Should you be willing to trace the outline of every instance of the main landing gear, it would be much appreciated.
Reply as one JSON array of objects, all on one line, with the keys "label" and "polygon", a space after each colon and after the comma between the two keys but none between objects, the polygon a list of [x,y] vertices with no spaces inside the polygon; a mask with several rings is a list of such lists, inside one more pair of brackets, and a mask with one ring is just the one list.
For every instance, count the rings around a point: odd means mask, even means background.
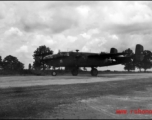
[{"label": "main landing gear", "polygon": [[97,76],[98,74],[98,70],[96,68],[92,68],[91,71],[91,75],[93,76]]},{"label": "main landing gear", "polygon": [[[98,70],[96,68],[92,68],[91,71],[91,75],[93,76],[97,76],[98,74]],[[78,74],[78,70],[80,69],[76,68],[73,68],[71,72],[73,76],[77,76]]]},{"label": "main landing gear", "polygon": [[[80,68],[76,67],[72,69],[71,72],[73,76],[77,76],[79,71],[79,69]],[[93,76],[97,76],[98,74],[98,70],[97,69],[92,67],[91,70],[91,75]],[[56,76],[57,75],[57,71],[53,70],[51,74],[53,75],[51,76]]]}]

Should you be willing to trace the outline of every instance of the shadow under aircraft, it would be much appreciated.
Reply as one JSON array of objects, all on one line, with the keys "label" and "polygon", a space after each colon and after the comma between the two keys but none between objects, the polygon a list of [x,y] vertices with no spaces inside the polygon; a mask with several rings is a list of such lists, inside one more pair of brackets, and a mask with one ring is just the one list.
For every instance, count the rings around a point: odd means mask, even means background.
[{"label": "shadow under aircraft", "polygon": [[[91,67],[91,75],[93,76],[97,76],[98,74],[97,66],[98,67],[109,66],[121,64],[127,63],[131,61],[133,61],[134,62],[143,60],[143,49],[144,49],[142,45],[138,44],[137,43],[135,50],[135,54],[128,56],[127,53],[121,52],[119,54],[116,48],[112,48],[110,49],[110,53],[103,53],[105,52],[98,53],[80,52],[77,50],[74,52],[59,52],[56,54],[50,55],[46,54],[43,60],[46,64],[53,67],[55,69],[51,72],[52,76],[56,76],[57,74],[57,70],[55,70],[56,67],[67,67],[71,68],[71,72],[73,76],[77,76],[79,72],[79,68],[82,67]],[[39,57],[42,55],[38,55]],[[44,54],[43,55],[44,57]]]}]

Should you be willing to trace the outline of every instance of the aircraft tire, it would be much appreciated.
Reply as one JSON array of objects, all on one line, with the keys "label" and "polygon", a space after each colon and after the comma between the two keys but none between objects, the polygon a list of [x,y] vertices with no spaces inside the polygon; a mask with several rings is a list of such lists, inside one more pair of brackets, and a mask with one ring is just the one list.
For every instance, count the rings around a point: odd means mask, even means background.
[{"label": "aircraft tire", "polygon": [[52,76],[56,76],[57,74],[57,72],[56,71],[52,71]]},{"label": "aircraft tire", "polygon": [[71,72],[73,76],[77,76],[78,74],[78,68],[77,70],[76,68],[71,71]]},{"label": "aircraft tire", "polygon": [[93,76],[97,76],[98,74],[98,70],[94,68],[91,70],[91,75]]}]

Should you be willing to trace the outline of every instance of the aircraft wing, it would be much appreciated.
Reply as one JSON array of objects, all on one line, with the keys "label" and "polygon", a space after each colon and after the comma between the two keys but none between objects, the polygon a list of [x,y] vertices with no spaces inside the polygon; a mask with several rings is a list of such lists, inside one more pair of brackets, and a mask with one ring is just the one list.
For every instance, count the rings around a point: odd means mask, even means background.
[{"label": "aircraft wing", "polygon": [[132,55],[133,56],[125,57],[117,57],[115,58],[118,63],[125,63],[133,61],[134,56]]},{"label": "aircraft wing", "polygon": [[113,54],[109,53],[110,54],[106,53],[104,54],[97,54],[89,55],[88,58],[93,58],[100,59],[113,58],[118,57],[120,55],[125,55],[127,53],[117,53]]}]

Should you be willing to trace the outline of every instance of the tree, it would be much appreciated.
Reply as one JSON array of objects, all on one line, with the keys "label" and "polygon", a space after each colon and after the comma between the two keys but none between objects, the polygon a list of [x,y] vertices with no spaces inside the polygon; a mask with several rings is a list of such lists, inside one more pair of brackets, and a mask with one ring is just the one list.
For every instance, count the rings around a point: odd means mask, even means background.
[{"label": "tree", "polygon": [[39,46],[34,52],[33,57],[35,61],[34,60],[33,66],[35,69],[39,69],[43,68],[43,70],[44,70],[46,66],[47,66],[45,62],[43,61],[45,56],[48,55],[53,54],[53,51],[49,49],[51,48],[44,46],[46,45],[41,45],[43,46]]},{"label": "tree", "polygon": [[33,68],[36,70],[40,70],[41,68],[41,63],[39,57],[38,59],[37,57],[33,63]]},{"label": "tree", "polygon": [[123,52],[127,54],[124,55],[125,57],[130,56],[134,54],[132,50],[129,48],[124,51]]},{"label": "tree", "polygon": [[30,71],[32,67],[31,64],[29,64],[28,68]]},{"label": "tree", "polygon": [[134,66],[133,62],[128,62],[130,63],[125,63],[125,65],[124,69],[127,70],[128,70],[128,72],[131,70],[135,70],[135,64]]},{"label": "tree", "polygon": [[[123,64],[125,65],[124,68],[126,71],[127,69],[129,73],[130,70],[135,70],[135,66],[132,60],[131,60],[126,63]],[[127,53],[123,56],[127,57],[132,56],[134,54],[132,50],[129,48],[124,51],[122,52]]]},{"label": "tree", "polygon": [[3,64],[2,59],[2,57],[0,55],[0,67],[2,70],[2,64],[3,66],[2,62]]},{"label": "tree", "polygon": [[151,59],[152,61],[152,55],[151,51],[148,50],[144,50],[143,52],[144,58],[142,62],[141,61],[141,66],[146,72],[146,70],[151,68],[152,66]]},{"label": "tree", "polygon": [[142,61],[139,61],[135,63],[135,65],[139,70],[141,73],[142,65]]},{"label": "tree", "polygon": [[24,64],[19,61],[16,57],[9,55],[5,57],[3,61],[3,69],[8,70],[23,70],[24,68]]}]

